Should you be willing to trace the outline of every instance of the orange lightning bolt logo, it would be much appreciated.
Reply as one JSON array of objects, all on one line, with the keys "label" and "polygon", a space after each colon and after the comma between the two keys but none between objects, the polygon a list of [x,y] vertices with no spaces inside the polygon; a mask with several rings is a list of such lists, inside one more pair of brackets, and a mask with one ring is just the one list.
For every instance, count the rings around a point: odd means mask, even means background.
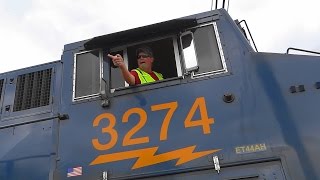
[{"label": "orange lightning bolt logo", "polygon": [[143,149],[128,151],[124,152],[120,152],[109,154],[101,155],[99,156],[90,163],[90,165],[94,165],[113,162],[118,161],[130,159],[134,158],[138,158],[134,165],[133,165],[132,169],[136,169],[165,162],[171,160],[178,159],[176,165],[180,165],[193,160],[204,156],[210,154],[214,153],[221,150],[222,149],[217,149],[198,152],[194,152],[194,151],[196,147],[194,144],[193,146],[191,146],[172,151],[161,154],[155,155],[158,149],[158,147],[145,148]]}]

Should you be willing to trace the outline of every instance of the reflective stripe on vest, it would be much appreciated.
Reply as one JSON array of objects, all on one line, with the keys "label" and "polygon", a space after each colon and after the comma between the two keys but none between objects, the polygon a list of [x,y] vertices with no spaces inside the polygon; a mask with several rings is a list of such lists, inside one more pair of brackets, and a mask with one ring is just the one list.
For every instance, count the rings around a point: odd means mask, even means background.
[{"label": "reflective stripe on vest", "polygon": [[[137,72],[139,79],[142,85],[143,84],[157,81],[154,79],[153,78],[150,74],[144,71],[139,68],[138,68],[133,70],[136,72]],[[163,77],[161,73],[158,73],[154,71],[152,72],[157,76],[159,80],[163,80]]]}]

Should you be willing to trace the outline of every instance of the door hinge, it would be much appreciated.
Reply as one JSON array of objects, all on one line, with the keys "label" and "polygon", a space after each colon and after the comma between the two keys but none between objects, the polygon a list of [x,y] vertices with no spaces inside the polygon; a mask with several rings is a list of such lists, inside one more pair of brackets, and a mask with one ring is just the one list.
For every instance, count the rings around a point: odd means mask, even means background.
[{"label": "door hinge", "polygon": [[57,116],[59,120],[65,120],[69,119],[69,115],[67,114],[62,114],[58,113],[58,116]]}]

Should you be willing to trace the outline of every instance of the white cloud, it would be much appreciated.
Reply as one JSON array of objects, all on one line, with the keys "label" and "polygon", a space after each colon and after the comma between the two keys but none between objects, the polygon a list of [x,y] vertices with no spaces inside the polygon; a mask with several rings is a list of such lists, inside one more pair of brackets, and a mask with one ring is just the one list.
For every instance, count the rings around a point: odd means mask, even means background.
[{"label": "white cloud", "polygon": [[[320,2],[316,0],[308,0],[303,2],[296,0],[270,0],[266,1],[262,0],[256,0],[256,5],[252,5],[248,10],[242,13],[241,9],[243,5],[248,4],[248,0],[244,0],[236,2],[239,3],[234,5],[231,10],[235,14],[240,16],[247,21],[251,32],[257,45],[259,50],[262,51],[275,52],[284,53],[288,47],[295,47],[313,50],[320,51],[320,37],[319,33],[320,27],[318,20],[320,16],[317,9],[320,4]],[[237,8],[238,4],[241,8]],[[241,7],[241,3],[243,3]]]},{"label": "white cloud", "polygon": [[[57,0],[53,1],[43,0],[26,0],[22,1],[12,0],[0,0],[0,38],[2,42],[0,46],[2,54],[0,72],[4,72],[60,59],[64,44],[70,43],[106,34],[177,18],[210,10],[211,0],[203,0],[199,1],[189,0],[161,0],[156,1],[144,0],[137,0],[133,1],[127,0]],[[246,19],[259,50],[262,51],[285,52],[286,48],[291,46],[320,51],[319,33],[320,28],[318,8],[319,4],[318,0],[306,0],[303,2],[296,0],[283,0],[279,1],[275,0],[244,0],[238,1],[234,0],[230,0],[230,6],[229,11],[233,19]]]}]

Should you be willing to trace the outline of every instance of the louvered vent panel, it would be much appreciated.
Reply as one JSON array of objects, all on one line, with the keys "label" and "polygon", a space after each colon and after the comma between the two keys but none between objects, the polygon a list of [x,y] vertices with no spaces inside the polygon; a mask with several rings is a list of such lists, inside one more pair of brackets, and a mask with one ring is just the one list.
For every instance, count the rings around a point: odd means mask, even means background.
[{"label": "louvered vent panel", "polygon": [[0,82],[0,101],[2,97],[1,98],[3,86],[4,80],[5,79],[1,79]]},{"label": "louvered vent panel", "polygon": [[51,81],[51,77],[52,69],[48,69],[44,70],[31,73],[20,75],[18,76],[17,81],[13,111],[18,111],[39,107],[49,105],[50,97]]}]

